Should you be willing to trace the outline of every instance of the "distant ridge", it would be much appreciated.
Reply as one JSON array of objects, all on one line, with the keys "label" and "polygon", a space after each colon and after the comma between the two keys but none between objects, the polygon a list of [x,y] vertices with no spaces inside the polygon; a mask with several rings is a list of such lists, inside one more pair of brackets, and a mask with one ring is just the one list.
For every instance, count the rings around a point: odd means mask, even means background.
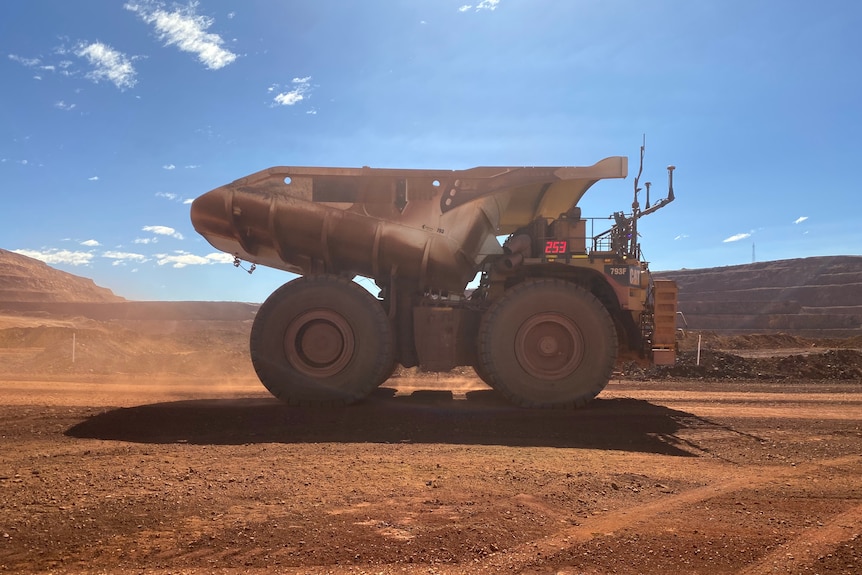
[{"label": "distant ridge", "polygon": [[[862,335],[862,256],[825,256],[762,262],[735,266],[656,272],[655,277],[674,279],[679,287],[679,326],[692,331],[708,331],[722,335],[783,333],[810,338],[842,338]],[[57,270],[38,260],[0,249],[0,311],[66,317],[75,316],[101,320],[198,320],[247,321],[254,317],[259,305],[235,302],[142,302],[128,301],[95,284],[92,280]]]},{"label": "distant ridge", "polygon": [[89,303],[122,302],[127,300],[114,294],[111,290],[96,285],[93,280],[68,273],[53,268],[41,261],[0,248],[0,302],[62,302]]},{"label": "distant ridge", "polygon": [[[679,308],[689,330],[710,331],[726,334],[768,333],[784,333],[807,337],[850,337],[862,335],[862,256],[825,256],[762,262],[735,266],[660,272],[655,276],[675,280],[679,288]],[[684,327],[681,316],[678,326]]]},{"label": "distant ridge", "polygon": [[0,313],[24,314],[30,316],[65,318],[77,317],[103,321],[191,321],[245,321],[253,318],[259,305],[236,302],[210,302],[130,301],[116,295],[111,290],[96,285],[93,280],[58,270],[38,260],[0,248]]}]

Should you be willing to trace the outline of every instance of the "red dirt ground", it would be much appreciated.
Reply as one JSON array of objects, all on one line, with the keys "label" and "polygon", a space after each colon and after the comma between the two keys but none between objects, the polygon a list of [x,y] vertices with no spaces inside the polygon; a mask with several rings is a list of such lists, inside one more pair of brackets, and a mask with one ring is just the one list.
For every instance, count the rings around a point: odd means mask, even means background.
[{"label": "red dirt ground", "polygon": [[360,406],[322,410],[290,408],[269,397],[251,374],[226,377],[185,377],[173,375],[5,376],[0,383],[0,571],[27,573],[307,573],[311,574],[480,573],[568,574],[581,573],[860,573],[862,568],[862,388],[859,381],[614,381],[588,408],[577,411],[531,411],[511,407],[474,377],[397,377]]}]

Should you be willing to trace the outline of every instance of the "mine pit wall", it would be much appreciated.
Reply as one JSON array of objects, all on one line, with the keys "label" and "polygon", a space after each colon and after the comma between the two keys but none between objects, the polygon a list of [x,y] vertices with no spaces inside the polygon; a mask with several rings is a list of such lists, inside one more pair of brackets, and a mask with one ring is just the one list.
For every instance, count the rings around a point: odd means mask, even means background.
[{"label": "mine pit wall", "polygon": [[862,335],[862,256],[832,256],[764,262],[737,266],[653,273],[655,277],[675,280],[679,287],[678,316],[677,327],[692,331],[706,331],[729,335],[740,334],[784,333],[808,338],[844,338]]},{"label": "mine pit wall", "polygon": [[249,330],[258,308],[258,304],[234,302],[133,301],[100,303],[90,302],[32,302],[16,302],[0,301],[0,315],[28,317],[36,324],[41,320],[64,320],[85,328],[92,321],[149,335],[204,332],[208,330],[241,331]]}]

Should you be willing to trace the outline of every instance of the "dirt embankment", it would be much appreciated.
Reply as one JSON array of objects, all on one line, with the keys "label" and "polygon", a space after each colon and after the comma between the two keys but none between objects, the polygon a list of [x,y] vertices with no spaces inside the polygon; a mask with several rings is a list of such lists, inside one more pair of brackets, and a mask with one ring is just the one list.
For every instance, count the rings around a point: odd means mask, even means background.
[{"label": "dirt embankment", "polygon": [[0,302],[121,302],[125,299],[115,295],[111,290],[96,285],[92,280],[57,270],[40,261],[0,248]]},{"label": "dirt embankment", "polygon": [[704,336],[690,333],[681,342],[675,365],[644,368],[632,363],[620,365],[620,370],[625,376],[641,379],[656,379],[677,378],[715,380],[758,380],[762,381],[821,380],[838,380],[862,382],[862,336],[843,339],[813,339],[783,334],[724,336],[709,333]]},{"label": "dirt embankment", "polygon": [[830,337],[844,338],[862,335],[862,256],[829,256],[760,262],[744,265],[660,272],[658,276],[676,281],[679,288],[679,326],[695,331],[728,334],[774,334],[781,333],[819,339]]}]

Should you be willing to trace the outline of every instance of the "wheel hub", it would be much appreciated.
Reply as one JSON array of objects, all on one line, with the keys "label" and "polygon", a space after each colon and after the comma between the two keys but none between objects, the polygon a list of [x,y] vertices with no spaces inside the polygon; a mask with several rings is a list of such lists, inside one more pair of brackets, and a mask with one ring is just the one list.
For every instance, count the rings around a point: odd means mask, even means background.
[{"label": "wheel hub", "polygon": [[544,356],[549,357],[556,355],[557,351],[559,350],[559,346],[557,341],[554,337],[548,336],[544,336],[540,338],[538,345],[538,350],[540,354]]},{"label": "wheel hub", "polygon": [[305,312],[291,322],[286,331],[284,341],[284,351],[287,359],[299,372],[316,377],[324,377],[336,374],[346,367],[355,352],[355,342],[353,332],[345,318],[332,310],[323,309]]},{"label": "wheel hub", "polygon": [[584,350],[583,338],[575,323],[565,316],[551,312],[534,315],[523,323],[516,334],[515,343],[515,355],[522,368],[531,376],[542,379],[561,379],[573,372],[580,364],[583,358]]}]

